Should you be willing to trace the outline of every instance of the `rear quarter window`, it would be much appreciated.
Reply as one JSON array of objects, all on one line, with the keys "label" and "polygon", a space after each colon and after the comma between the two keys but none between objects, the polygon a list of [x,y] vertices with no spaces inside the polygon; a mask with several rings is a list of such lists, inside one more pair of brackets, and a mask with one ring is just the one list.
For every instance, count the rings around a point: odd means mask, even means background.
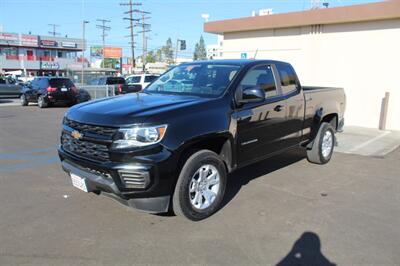
[{"label": "rear quarter window", "polygon": [[108,78],[107,81],[107,85],[125,84],[125,80],[124,78],[120,78],[117,77],[113,78]]},{"label": "rear quarter window", "polygon": [[282,94],[285,95],[289,94],[295,91],[297,91],[297,87],[296,74],[293,68],[293,67],[288,64],[277,64],[277,69],[279,73],[281,81],[281,84]]}]

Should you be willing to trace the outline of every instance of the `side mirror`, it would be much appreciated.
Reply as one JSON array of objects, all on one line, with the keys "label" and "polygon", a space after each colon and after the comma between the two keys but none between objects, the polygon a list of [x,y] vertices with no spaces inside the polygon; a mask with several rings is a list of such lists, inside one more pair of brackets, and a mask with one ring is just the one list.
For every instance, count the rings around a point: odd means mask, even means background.
[{"label": "side mirror", "polygon": [[261,102],[265,100],[265,92],[261,87],[257,86],[253,87],[248,87],[243,89],[242,92],[240,99],[238,99],[238,102],[243,104],[244,103],[248,103]]}]

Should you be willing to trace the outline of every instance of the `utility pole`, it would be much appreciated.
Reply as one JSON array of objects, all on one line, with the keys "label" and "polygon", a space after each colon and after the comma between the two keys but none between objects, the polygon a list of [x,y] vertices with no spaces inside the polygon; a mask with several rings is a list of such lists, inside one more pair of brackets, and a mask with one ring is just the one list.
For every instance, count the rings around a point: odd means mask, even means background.
[{"label": "utility pole", "polygon": [[97,28],[102,30],[101,38],[102,36],[102,56],[103,68],[105,65],[104,59],[105,42],[105,37],[109,35],[106,34],[106,30],[107,31],[111,30],[111,27],[107,26],[106,27],[106,23],[112,22],[109,20],[102,19],[98,19],[96,20],[102,23],[102,25],[96,25],[96,29]]},{"label": "utility pole", "polygon": [[144,21],[151,18],[146,15],[148,15],[152,13],[140,10],[135,10],[136,12],[141,14],[140,22],[135,25],[138,26],[142,27],[142,30],[137,33],[142,33],[142,56],[143,67],[142,69],[144,73],[145,71],[146,60],[147,48],[146,33],[151,31],[150,27],[152,26]]},{"label": "utility pole", "polygon": [[132,15],[136,12],[133,10],[133,6],[139,6],[143,5],[141,3],[133,2],[131,1],[133,0],[129,0],[129,2],[127,3],[120,3],[121,6],[128,6],[129,8],[129,10],[123,13],[125,14],[129,14],[129,17],[125,17],[122,19],[127,20],[129,20],[130,26],[126,27],[129,29],[130,29],[130,35],[126,36],[129,37],[130,37],[131,41],[130,42],[131,46],[132,66],[132,70],[135,66],[135,54],[134,56],[135,45],[134,36],[135,38],[136,34],[134,34],[134,22],[139,22],[139,19],[134,19]]},{"label": "utility pole", "polygon": [[179,39],[177,39],[176,48],[175,54],[175,58],[174,62],[175,60],[175,66],[177,64],[178,52],[179,48],[179,44],[181,40]]},{"label": "utility pole", "polygon": [[54,30],[47,32],[53,36],[60,35],[60,33],[56,32],[56,27],[60,27],[60,25],[54,24],[47,24],[52,27],[52,29]]},{"label": "utility pole", "polygon": [[89,21],[83,20],[82,23],[82,46],[83,44],[82,51],[82,65],[81,76],[81,80],[82,86],[84,83],[84,58],[86,57],[84,57],[86,49],[85,32],[85,25],[89,23]]}]

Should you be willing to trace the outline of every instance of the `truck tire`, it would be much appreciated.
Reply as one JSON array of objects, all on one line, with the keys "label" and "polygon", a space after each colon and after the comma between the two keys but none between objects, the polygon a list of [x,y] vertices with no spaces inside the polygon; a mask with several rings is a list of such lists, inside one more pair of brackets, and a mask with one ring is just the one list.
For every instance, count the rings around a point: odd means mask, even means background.
[{"label": "truck tire", "polygon": [[27,106],[28,104],[28,102],[25,95],[23,93],[20,97],[20,100],[21,106]]},{"label": "truck tire", "polygon": [[334,135],[335,131],[330,123],[323,122],[320,126],[319,130],[315,138],[311,149],[307,150],[307,158],[309,162],[317,164],[325,164],[329,162],[332,156],[335,143],[335,137]]},{"label": "truck tire", "polygon": [[176,185],[172,201],[172,207],[175,214],[179,216],[183,216],[193,221],[198,221],[206,218],[210,216],[218,210],[223,199],[227,181],[227,174],[225,166],[223,162],[217,154],[208,150],[201,150],[190,156],[182,168]]},{"label": "truck tire", "polygon": [[38,97],[38,107],[41,108],[45,108],[49,105],[48,104],[43,96],[42,95]]}]

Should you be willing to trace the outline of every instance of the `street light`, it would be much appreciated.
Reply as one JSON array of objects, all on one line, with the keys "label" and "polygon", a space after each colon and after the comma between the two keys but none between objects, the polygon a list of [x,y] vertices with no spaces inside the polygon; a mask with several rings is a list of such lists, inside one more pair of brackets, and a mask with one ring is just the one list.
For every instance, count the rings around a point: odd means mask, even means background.
[{"label": "street light", "polygon": [[89,21],[83,20],[82,23],[82,55],[82,59],[81,57],[82,63],[81,76],[81,80],[82,86],[84,83],[84,57],[86,48],[85,35],[85,25],[89,23]]}]

